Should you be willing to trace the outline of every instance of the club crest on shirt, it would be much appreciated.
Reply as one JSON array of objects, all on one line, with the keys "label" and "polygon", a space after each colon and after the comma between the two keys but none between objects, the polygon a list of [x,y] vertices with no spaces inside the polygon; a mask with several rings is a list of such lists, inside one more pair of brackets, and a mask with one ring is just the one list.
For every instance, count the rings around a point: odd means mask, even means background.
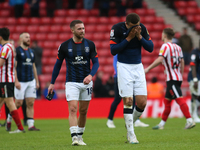
[{"label": "club crest on shirt", "polygon": [[163,53],[164,51],[162,48],[159,53]]},{"label": "club crest on shirt", "polygon": [[7,54],[4,52],[2,52],[1,56],[5,56]]},{"label": "club crest on shirt", "polygon": [[89,47],[85,47],[85,52],[88,53],[90,51]]},{"label": "club crest on shirt", "polygon": [[196,59],[196,55],[194,54],[191,55],[191,60],[195,60]]},{"label": "club crest on shirt", "polygon": [[68,49],[68,52],[72,52],[72,49]]},{"label": "club crest on shirt", "polygon": [[32,59],[28,58],[27,57],[26,62],[31,62],[31,60]]},{"label": "club crest on shirt", "polygon": [[114,35],[114,29],[112,29],[110,33],[110,36],[113,37]]}]

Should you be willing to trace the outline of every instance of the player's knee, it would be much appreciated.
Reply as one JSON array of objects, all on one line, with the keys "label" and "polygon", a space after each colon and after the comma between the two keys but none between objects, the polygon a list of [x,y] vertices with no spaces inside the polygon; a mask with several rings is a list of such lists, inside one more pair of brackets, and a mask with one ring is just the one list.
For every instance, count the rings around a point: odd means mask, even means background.
[{"label": "player's knee", "polygon": [[145,101],[141,101],[137,103],[137,107],[141,109],[145,109],[147,102],[148,101],[143,100]]},{"label": "player's knee", "polygon": [[22,107],[23,101],[16,100],[15,103],[15,104],[18,109],[21,105]]},{"label": "player's knee", "polygon": [[69,109],[70,114],[76,113],[77,111],[77,107],[75,106],[70,106]]},{"label": "player's knee", "polygon": [[87,109],[83,108],[81,108],[80,107],[79,112],[81,115],[86,115],[87,113]]},{"label": "player's knee", "polygon": [[123,97],[124,103],[124,105],[128,106],[132,106],[133,104],[133,97],[125,97],[124,99]]}]

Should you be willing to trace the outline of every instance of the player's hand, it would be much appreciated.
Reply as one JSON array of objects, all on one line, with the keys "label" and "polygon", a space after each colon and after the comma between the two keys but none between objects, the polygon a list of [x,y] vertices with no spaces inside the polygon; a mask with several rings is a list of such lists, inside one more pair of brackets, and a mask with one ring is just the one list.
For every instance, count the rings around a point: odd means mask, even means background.
[{"label": "player's hand", "polygon": [[193,86],[196,91],[198,87],[198,81],[193,83],[195,84]]},{"label": "player's hand", "polygon": [[149,69],[147,68],[144,69],[145,74],[149,72]]},{"label": "player's hand", "polygon": [[127,41],[128,41],[132,40],[135,36],[136,32],[135,28],[132,28],[128,35],[127,39],[126,37]]},{"label": "player's hand", "polygon": [[39,86],[39,82],[36,82],[36,89],[39,89],[40,85]]},{"label": "player's hand", "polygon": [[52,95],[54,88],[54,84],[50,84],[48,88],[48,94],[51,93]]},{"label": "player's hand", "polygon": [[89,84],[92,80],[92,75],[89,74],[89,75],[84,78],[83,83],[85,84]]},{"label": "player's hand", "polygon": [[141,26],[137,26],[136,28],[135,26],[135,35],[140,41],[142,37],[141,34]]},{"label": "player's hand", "polygon": [[15,86],[19,91],[21,89],[21,85],[19,81],[15,81]]}]

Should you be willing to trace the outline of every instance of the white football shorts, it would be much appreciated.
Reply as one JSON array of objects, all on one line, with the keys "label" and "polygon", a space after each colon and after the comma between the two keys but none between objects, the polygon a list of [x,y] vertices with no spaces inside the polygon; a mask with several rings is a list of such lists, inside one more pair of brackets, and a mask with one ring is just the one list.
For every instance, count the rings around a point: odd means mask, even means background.
[{"label": "white football shorts", "polygon": [[134,95],[147,95],[147,90],[145,74],[144,69],[142,63],[138,64],[128,64],[117,62],[117,75],[118,83],[119,93],[121,97],[131,97]]},{"label": "white football shorts", "polygon": [[194,84],[195,83],[191,80],[189,83],[189,87],[191,94],[193,94],[197,96],[200,96],[200,81],[198,81],[198,87],[196,91],[193,86]]},{"label": "white football shorts", "polygon": [[90,83],[86,85],[82,83],[72,82],[66,82],[65,87],[65,92],[67,101],[76,100],[90,101],[92,96],[92,92],[93,82],[92,80]]},{"label": "white football shorts", "polygon": [[21,86],[21,89],[20,90],[15,87],[14,91],[15,95],[15,99],[18,100],[23,100],[23,99],[28,97],[35,98],[36,98],[36,83],[35,78],[34,80],[27,82],[20,82]]}]

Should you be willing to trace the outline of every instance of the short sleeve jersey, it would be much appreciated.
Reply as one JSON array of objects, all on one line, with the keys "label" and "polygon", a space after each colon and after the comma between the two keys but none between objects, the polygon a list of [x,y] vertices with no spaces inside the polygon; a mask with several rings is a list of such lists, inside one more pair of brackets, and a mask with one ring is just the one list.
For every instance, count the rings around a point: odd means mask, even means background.
[{"label": "short sleeve jersey", "polygon": [[0,52],[0,58],[5,59],[5,62],[1,68],[0,66],[0,82],[3,83],[8,82],[10,83],[15,81],[15,65],[14,67],[15,59],[15,55],[13,47],[10,43],[8,43],[4,45],[3,46]]},{"label": "short sleeve jersey", "polygon": [[165,71],[167,75],[167,81],[173,80],[178,81],[183,81],[182,76],[180,68],[181,64],[181,60],[183,57],[182,49],[176,44],[168,42],[169,43],[164,43],[161,47],[159,54],[159,56],[163,56],[165,58],[163,62],[164,68],[165,66]]},{"label": "short sleeve jersey", "polygon": [[16,67],[17,72],[17,76],[19,81],[21,82],[25,82],[32,81],[34,79],[33,68],[33,63],[35,62],[35,58],[33,50],[29,48],[25,50],[26,49],[23,49],[20,45],[17,49],[16,47],[16,53],[17,69]]},{"label": "short sleeve jersey", "polygon": [[66,78],[66,82],[75,82],[82,83],[84,78],[90,73],[90,59],[97,57],[98,57],[95,45],[93,42],[87,39],[83,38],[82,42],[78,43],[75,43],[72,38],[68,40],[61,44],[58,50],[58,59],[60,60],[64,60],[65,58],[67,70]]},{"label": "short sleeve jersey", "polygon": [[[118,55],[118,61],[124,63],[133,64],[137,64],[141,63],[141,49],[142,45],[140,41],[135,37],[129,42],[125,49],[119,52]],[[126,28],[125,22],[121,22],[119,23],[114,25],[111,30],[110,33],[110,44],[118,44],[122,42],[128,35],[131,30]],[[141,34],[146,40],[150,40],[150,37],[148,32],[145,26],[141,23],[140,22],[141,30]]]},{"label": "short sleeve jersey", "polygon": [[[196,74],[199,81],[200,79],[200,50],[198,49],[194,49],[191,54],[191,57],[190,66],[195,66],[196,68]],[[190,69],[188,76],[188,81],[194,80],[193,79],[192,72]]]}]

